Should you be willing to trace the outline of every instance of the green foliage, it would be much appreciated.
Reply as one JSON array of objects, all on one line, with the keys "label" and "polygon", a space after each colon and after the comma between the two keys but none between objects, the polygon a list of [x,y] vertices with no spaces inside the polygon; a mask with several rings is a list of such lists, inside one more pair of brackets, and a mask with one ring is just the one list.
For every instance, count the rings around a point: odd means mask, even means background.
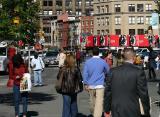
[{"label": "green foliage", "polygon": [[[21,40],[25,43],[32,43],[34,38],[34,33],[36,33],[39,29],[39,19],[38,14],[40,9],[38,0],[36,1],[38,2],[33,2],[33,0],[0,0],[0,4],[2,4],[2,8],[0,8],[0,39],[3,40],[17,40],[15,41]],[[19,19],[19,24],[14,24],[13,20],[16,18],[17,16]],[[29,39],[26,38],[26,35],[28,31],[30,34]]]}]

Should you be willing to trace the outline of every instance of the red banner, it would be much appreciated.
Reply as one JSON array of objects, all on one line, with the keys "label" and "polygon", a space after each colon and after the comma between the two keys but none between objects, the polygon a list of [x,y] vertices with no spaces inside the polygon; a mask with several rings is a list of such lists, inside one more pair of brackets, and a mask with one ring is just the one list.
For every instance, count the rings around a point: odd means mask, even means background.
[{"label": "red banner", "polygon": [[93,47],[94,45],[93,36],[87,36],[86,39],[86,47]]},{"label": "red banner", "polygon": [[149,42],[146,36],[144,35],[136,35],[136,46],[141,47],[148,47],[149,46]]},{"label": "red banner", "polygon": [[118,47],[119,45],[119,36],[117,35],[110,35],[110,41],[109,46],[112,47]]}]

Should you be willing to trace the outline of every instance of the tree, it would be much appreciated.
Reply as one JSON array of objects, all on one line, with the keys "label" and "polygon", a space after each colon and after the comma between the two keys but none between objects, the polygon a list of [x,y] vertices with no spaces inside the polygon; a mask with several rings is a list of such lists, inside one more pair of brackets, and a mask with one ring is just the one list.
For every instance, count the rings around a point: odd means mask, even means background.
[{"label": "tree", "polygon": [[10,40],[17,41],[21,40],[26,44],[33,44],[34,42],[34,35],[39,29],[39,14],[38,14],[40,9],[39,5],[39,1],[31,0],[10,0],[12,1],[4,0],[0,0],[0,4],[2,5],[2,8],[0,8],[0,39],[3,40]]}]

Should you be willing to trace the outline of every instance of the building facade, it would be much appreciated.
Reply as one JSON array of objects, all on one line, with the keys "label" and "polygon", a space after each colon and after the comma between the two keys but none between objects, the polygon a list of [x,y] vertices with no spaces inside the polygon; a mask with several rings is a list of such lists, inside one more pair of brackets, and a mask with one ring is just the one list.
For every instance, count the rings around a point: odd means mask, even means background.
[{"label": "building facade", "polygon": [[57,40],[54,40],[54,37],[52,33],[52,21],[57,20],[58,16],[63,14],[66,13],[70,16],[76,16],[74,17],[81,16],[88,16],[93,15],[93,0],[41,0],[41,1],[40,5],[42,10],[41,9],[40,16],[40,23],[41,31],[42,29],[45,33],[45,44],[43,45],[49,45],[53,46]]},{"label": "building facade", "polygon": [[154,1],[155,0],[94,0],[93,9],[94,7],[94,33],[95,35],[102,34],[106,35],[107,34],[118,34],[116,35],[123,34],[144,34],[144,33],[150,25],[151,16],[153,12],[153,10],[157,9],[157,7]]}]

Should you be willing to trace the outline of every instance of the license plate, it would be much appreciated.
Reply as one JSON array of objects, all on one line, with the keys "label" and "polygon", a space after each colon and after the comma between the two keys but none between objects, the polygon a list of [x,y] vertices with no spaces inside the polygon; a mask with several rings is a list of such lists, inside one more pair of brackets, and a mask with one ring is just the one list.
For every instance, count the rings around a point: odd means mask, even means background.
[{"label": "license plate", "polygon": [[54,64],[54,61],[50,61],[51,64]]}]

